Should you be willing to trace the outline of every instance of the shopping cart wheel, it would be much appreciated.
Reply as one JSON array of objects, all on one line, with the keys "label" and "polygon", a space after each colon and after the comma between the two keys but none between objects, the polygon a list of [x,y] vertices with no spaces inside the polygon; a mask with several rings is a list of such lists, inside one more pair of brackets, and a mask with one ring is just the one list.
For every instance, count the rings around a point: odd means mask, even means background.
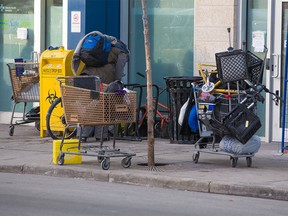
[{"label": "shopping cart wheel", "polygon": [[101,163],[101,166],[103,170],[108,170],[110,167],[110,159],[108,158],[104,158]]},{"label": "shopping cart wheel", "polygon": [[231,165],[234,169],[237,165],[238,159],[237,157],[231,157],[230,159]]},{"label": "shopping cart wheel", "polygon": [[252,158],[250,157],[246,157],[247,167],[251,167],[252,165]]},{"label": "shopping cart wheel", "polygon": [[131,165],[131,161],[132,157],[126,157],[121,160],[121,164],[123,168],[129,168]]},{"label": "shopping cart wheel", "polygon": [[100,156],[99,157],[98,155],[97,160],[100,164],[104,159],[104,157]]},{"label": "shopping cart wheel", "polygon": [[58,164],[59,165],[63,165],[64,163],[64,158],[65,154],[63,153],[59,153],[57,160]]},{"label": "shopping cart wheel", "polygon": [[193,155],[192,160],[193,158],[194,163],[198,163],[199,158],[200,156],[200,152],[195,152],[197,153],[193,153]]},{"label": "shopping cart wheel", "polygon": [[12,136],[14,135],[14,126],[13,125],[9,127],[9,135]]},{"label": "shopping cart wheel", "polygon": [[[100,164],[105,158],[104,156],[98,156],[97,159],[97,160]],[[105,155],[105,151],[99,151],[98,155]]]}]

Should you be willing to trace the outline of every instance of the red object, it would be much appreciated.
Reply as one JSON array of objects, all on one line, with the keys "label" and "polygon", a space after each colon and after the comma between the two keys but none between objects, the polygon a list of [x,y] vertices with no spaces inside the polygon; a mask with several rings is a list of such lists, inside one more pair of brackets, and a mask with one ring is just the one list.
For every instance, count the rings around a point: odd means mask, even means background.
[{"label": "red object", "polygon": [[231,94],[227,94],[223,97],[227,98],[231,98],[232,97]]}]

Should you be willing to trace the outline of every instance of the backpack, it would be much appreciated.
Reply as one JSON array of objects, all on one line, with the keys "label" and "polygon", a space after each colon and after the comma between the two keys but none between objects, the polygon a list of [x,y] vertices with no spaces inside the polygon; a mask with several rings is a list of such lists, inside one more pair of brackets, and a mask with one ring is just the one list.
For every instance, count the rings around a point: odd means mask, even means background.
[{"label": "backpack", "polygon": [[120,40],[117,39],[117,42],[111,45],[114,47],[118,48],[120,52],[124,52],[123,53],[129,54],[129,50],[126,44]]},{"label": "backpack", "polygon": [[93,34],[86,37],[84,41],[80,50],[80,59],[88,66],[96,67],[100,67],[108,63],[108,57],[111,47],[111,42],[105,37],[103,37],[97,34]]}]

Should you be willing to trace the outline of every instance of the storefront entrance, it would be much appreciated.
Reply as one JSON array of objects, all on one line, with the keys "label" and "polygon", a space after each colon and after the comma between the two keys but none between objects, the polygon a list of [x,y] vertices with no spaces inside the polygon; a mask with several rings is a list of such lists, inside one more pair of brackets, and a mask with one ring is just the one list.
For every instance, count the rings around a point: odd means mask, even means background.
[{"label": "storefront entrance", "polygon": [[[271,86],[271,90],[282,97],[283,97],[284,77],[285,64],[286,46],[287,41],[286,34],[287,30],[288,6],[288,0],[279,0],[277,1],[272,1],[271,14],[275,14],[271,21],[271,53],[270,57],[271,59],[270,72]],[[281,141],[282,131],[282,103],[279,103],[278,106],[271,102],[272,108],[272,141]]]}]

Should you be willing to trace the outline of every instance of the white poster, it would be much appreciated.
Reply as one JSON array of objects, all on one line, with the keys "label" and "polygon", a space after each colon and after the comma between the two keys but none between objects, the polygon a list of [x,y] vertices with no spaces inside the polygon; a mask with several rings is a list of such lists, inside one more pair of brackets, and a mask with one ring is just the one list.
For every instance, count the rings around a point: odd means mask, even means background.
[{"label": "white poster", "polygon": [[256,31],[252,32],[252,46],[254,47],[254,51],[257,52],[264,52],[265,39],[265,35],[264,31]]},{"label": "white poster", "polygon": [[26,28],[17,28],[17,39],[26,40],[27,40],[28,36],[28,29]]},{"label": "white poster", "polygon": [[71,32],[76,33],[80,33],[81,31],[81,12],[79,11],[71,11]]}]

